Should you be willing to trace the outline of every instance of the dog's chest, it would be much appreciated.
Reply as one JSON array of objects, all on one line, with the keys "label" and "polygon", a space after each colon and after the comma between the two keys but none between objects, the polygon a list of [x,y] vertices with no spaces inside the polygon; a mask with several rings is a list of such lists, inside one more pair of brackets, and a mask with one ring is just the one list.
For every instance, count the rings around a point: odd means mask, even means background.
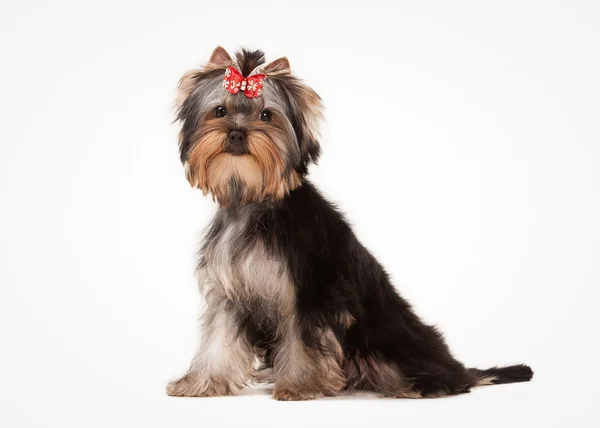
[{"label": "dog's chest", "polygon": [[248,218],[229,223],[217,234],[208,241],[203,255],[206,272],[212,282],[211,288],[215,287],[222,292],[231,300],[242,304],[251,302],[257,303],[264,308],[274,309],[278,312],[289,310],[294,305],[294,290],[285,261],[281,258],[269,252],[261,239],[248,234]]}]

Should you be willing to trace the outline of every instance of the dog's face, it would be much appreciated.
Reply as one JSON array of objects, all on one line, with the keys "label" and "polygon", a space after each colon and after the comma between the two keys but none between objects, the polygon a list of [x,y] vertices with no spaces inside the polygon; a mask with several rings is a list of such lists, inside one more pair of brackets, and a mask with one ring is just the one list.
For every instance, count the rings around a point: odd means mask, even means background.
[{"label": "dog's face", "polygon": [[[263,67],[265,55],[260,51],[251,52],[244,50],[237,53],[234,61],[222,47],[216,47],[206,67],[186,73],[180,81],[176,104],[178,120],[182,122],[179,144],[181,157],[190,184],[201,189],[205,194],[210,192],[221,205],[228,206],[281,198],[300,185],[309,163],[316,161],[320,151],[318,140],[318,126],[322,116],[320,99],[314,91],[292,75],[287,58],[281,58]],[[247,96],[242,89],[234,95],[223,86],[228,67],[233,67],[246,77],[264,73],[263,89],[252,97]]]}]

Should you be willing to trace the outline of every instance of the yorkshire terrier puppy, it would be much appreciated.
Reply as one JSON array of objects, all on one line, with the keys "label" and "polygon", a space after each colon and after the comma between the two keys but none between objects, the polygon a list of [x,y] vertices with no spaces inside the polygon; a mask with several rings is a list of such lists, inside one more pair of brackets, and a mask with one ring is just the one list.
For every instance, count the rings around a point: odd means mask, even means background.
[{"label": "yorkshire terrier puppy", "polygon": [[451,355],[439,331],[423,323],[393,287],[385,270],[358,240],[342,215],[307,179],[308,166],[320,155],[319,134],[322,106],[320,96],[291,73],[288,60],[284,57],[265,65],[263,52],[242,50],[233,58],[222,48],[217,46],[205,67],[186,73],[180,81],[176,103],[178,119],[182,125],[179,139],[180,155],[188,181],[218,202],[219,207],[201,249],[198,268],[199,288],[206,301],[201,346],[186,374],[166,387],[170,396],[213,396],[237,394],[252,382],[274,382],[273,398],[280,400],[305,400],[334,395],[345,389],[373,391],[387,397],[437,397],[468,392],[473,386],[528,381],[533,376],[530,367],[522,365],[482,370],[465,367]]}]

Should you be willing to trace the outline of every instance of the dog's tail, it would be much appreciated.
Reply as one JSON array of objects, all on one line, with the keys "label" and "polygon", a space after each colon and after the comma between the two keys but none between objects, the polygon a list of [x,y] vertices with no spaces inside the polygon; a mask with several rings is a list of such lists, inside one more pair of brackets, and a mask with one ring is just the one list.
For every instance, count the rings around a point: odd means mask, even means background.
[{"label": "dog's tail", "polygon": [[474,386],[491,385],[530,381],[533,375],[533,371],[529,366],[521,364],[522,365],[517,365],[505,367],[494,367],[489,369],[483,370],[472,368],[468,369],[468,371],[474,378]]}]

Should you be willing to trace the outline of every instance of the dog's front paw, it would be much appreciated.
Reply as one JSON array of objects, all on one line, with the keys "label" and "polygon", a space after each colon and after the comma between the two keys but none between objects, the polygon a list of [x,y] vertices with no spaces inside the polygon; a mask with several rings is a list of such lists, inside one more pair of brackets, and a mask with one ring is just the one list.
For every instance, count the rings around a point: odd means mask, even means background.
[{"label": "dog's front paw", "polygon": [[170,382],[167,386],[166,391],[169,396],[185,397],[189,397],[204,396],[202,395],[206,390],[206,385],[204,385],[202,381],[199,380],[199,377],[189,373],[184,376],[174,381]]},{"label": "dog's front paw", "polygon": [[169,396],[184,397],[207,397],[218,396],[233,395],[235,392],[229,383],[223,380],[220,381],[206,378],[195,372],[190,372],[178,380],[171,382],[167,385],[166,391]]},{"label": "dog's front paw", "polygon": [[273,399],[281,401],[295,401],[312,400],[322,395],[317,392],[307,390],[299,389],[292,387],[284,385],[276,385],[273,394]]}]

